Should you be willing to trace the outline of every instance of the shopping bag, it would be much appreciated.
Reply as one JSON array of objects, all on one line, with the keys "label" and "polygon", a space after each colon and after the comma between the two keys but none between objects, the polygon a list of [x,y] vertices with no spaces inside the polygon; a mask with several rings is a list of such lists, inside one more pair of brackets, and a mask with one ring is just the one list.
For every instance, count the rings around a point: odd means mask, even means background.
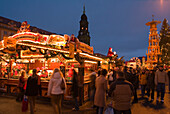
[{"label": "shopping bag", "polygon": [[24,87],[24,91],[25,89],[26,91],[27,83],[25,83]]},{"label": "shopping bag", "polygon": [[22,112],[26,112],[28,109],[28,99],[26,95],[25,94],[22,102]]},{"label": "shopping bag", "polygon": [[62,90],[65,90],[66,87],[65,86],[64,79],[62,77],[62,81],[60,86]]},{"label": "shopping bag", "polygon": [[112,107],[107,107],[104,113],[105,114],[114,114],[114,111]]}]

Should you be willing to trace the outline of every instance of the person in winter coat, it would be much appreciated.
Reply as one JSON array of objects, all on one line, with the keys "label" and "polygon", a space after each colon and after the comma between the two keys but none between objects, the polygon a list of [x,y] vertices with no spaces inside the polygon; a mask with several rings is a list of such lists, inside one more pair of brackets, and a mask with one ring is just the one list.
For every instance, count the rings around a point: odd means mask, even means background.
[{"label": "person in winter coat", "polygon": [[66,88],[66,83],[62,73],[58,68],[55,68],[53,72],[52,76],[49,82],[48,88],[48,92],[47,95],[50,96],[51,96],[51,102],[54,109],[55,114],[60,114],[62,113],[61,108],[62,97],[65,91],[66,90],[62,90],[60,84],[61,86],[61,84],[63,80]]},{"label": "person in winter coat", "polygon": [[139,78],[136,70],[135,69],[131,69],[131,73],[129,74],[131,74],[131,78],[130,82],[133,84],[134,90],[134,98],[133,103],[137,103],[138,102],[137,91],[137,90],[139,86]]},{"label": "person in winter coat", "polygon": [[27,83],[26,91],[25,95],[28,96],[28,100],[30,103],[30,113],[33,114],[34,114],[34,111],[36,111],[35,108],[35,101],[36,97],[38,94],[38,77],[37,73],[36,75],[37,71],[36,69],[33,69],[33,75],[28,78]]},{"label": "person in winter coat", "polygon": [[78,100],[77,96],[78,98],[78,76],[76,71],[74,70],[76,69],[73,69],[73,73],[72,82],[72,89],[71,87],[73,99],[75,100],[75,105],[73,109],[72,107],[72,110],[77,111],[79,110],[79,105]]},{"label": "person in winter coat", "polygon": [[129,81],[125,80],[124,75],[124,73],[120,71],[118,71],[116,75],[117,79],[116,81],[112,83],[109,91],[109,95],[113,100],[113,102],[114,114],[131,114],[131,108],[130,110],[131,104],[131,97],[133,96],[134,90],[133,86]]},{"label": "person in winter coat", "polygon": [[129,71],[128,72],[128,67],[126,66],[124,67],[124,71],[125,79],[130,82],[131,82],[131,75]]},{"label": "person in winter coat", "polygon": [[26,80],[24,79],[25,75],[25,71],[23,71],[22,70],[21,75],[19,79],[19,85],[18,86],[20,91],[16,99],[16,101],[22,101],[23,100],[24,92],[25,92],[24,88]]},{"label": "person in winter coat", "polygon": [[155,76],[155,84],[157,88],[157,104],[159,101],[159,97],[161,92],[161,103],[164,103],[165,87],[165,85],[168,85],[168,80],[169,82],[167,73],[163,70],[163,66],[161,66],[163,65],[159,66],[159,70],[156,71]]},{"label": "person in winter coat", "polygon": [[147,76],[146,74],[148,74],[144,71],[146,70],[142,70],[142,72],[139,77],[140,85],[141,85],[141,89],[142,99],[144,97],[145,93],[146,86],[147,82],[147,78],[146,80]]},{"label": "person in winter coat", "polygon": [[150,91],[151,93],[151,101],[152,103],[154,99],[154,95],[155,83],[155,74],[153,70],[150,70],[147,77],[147,83],[146,87],[148,99],[149,99],[150,95]]},{"label": "person in winter coat", "polygon": [[108,77],[109,85],[113,82],[113,75],[112,77],[113,73],[112,69],[110,69],[108,73]]},{"label": "person in winter coat", "polygon": [[91,83],[90,84],[90,99],[92,103],[93,107],[92,105],[92,108],[96,107],[94,105],[94,97],[96,89],[95,86],[95,82],[97,73],[93,70],[92,69],[92,73],[88,76],[90,76]]},{"label": "person in winter coat", "polygon": [[101,74],[100,76],[96,78],[96,82],[95,83],[96,89],[94,101],[94,105],[97,106],[97,110],[96,111],[97,113],[95,114],[103,114],[103,110],[106,105],[106,98],[107,84],[106,76],[107,74],[107,70],[106,69],[102,69]]}]

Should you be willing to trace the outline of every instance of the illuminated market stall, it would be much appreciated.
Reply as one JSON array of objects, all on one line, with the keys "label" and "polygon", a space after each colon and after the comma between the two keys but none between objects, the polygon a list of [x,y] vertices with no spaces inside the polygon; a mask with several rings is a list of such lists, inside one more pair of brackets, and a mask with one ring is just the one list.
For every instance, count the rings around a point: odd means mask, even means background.
[{"label": "illuminated market stall", "polygon": [[[67,91],[65,97],[67,100],[71,99],[71,90],[70,90],[72,83],[71,81],[72,77],[71,72],[74,68],[78,73],[78,79],[80,84],[79,91],[79,99],[81,103],[89,99],[89,85],[91,81],[89,75],[92,70],[97,70],[99,63],[104,60],[93,55],[93,48],[86,44],[81,42],[73,35],[70,36],[66,35],[44,35],[37,33],[30,32],[28,28],[24,29],[20,29],[17,34],[8,37],[4,37],[4,40],[0,41],[0,57],[1,62],[0,66],[1,70],[0,83],[0,88],[5,87],[8,93],[14,93],[17,86],[21,70],[25,70],[27,74],[27,77],[31,75],[33,69],[38,69],[38,74],[41,78],[42,96],[46,97],[48,85],[48,81],[49,81],[54,68],[60,68],[64,75],[67,82]],[[20,26],[23,27],[25,26]]]}]

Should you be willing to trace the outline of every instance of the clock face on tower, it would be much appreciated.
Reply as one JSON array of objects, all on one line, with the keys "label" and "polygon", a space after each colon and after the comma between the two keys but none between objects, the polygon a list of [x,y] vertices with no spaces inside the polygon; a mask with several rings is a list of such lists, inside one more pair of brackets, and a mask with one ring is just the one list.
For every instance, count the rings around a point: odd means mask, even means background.
[{"label": "clock face on tower", "polygon": [[83,32],[80,32],[81,35],[83,35]]}]

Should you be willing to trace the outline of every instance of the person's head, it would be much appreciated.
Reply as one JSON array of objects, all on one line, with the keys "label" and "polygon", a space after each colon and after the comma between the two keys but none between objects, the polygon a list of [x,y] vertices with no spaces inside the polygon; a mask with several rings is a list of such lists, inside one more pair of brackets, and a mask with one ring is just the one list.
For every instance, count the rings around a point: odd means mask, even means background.
[{"label": "person's head", "polygon": [[159,68],[160,71],[163,71],[163,65],[160,65]]},{"label": "person's head", "polygon": [[133,73],[137,73],[137,70],[135,69],[133,69]]},{"label": "person's head", "polygon": [[120,78],[124,78],[124,73],[121,71],[117,71],[116,73],[116,77],[117,79]]},{"label": "person's head", "polygon": [[22,71],[21,74],[22,77],[25,77],[25,71]]},{"label": "person's head", "polygon": [[102,69],[101,74],[101,75],[106,76],[107,74],[107,70],[106,69]]},{"label": "person's head", "polygon": [[59,72],[59,69],[57,68],[55,68],[53,72],[54,73]]},{"label": "person's head", "polygon": [[148,68],[147,70],[146,68],[145,73],[148,74],[149,72]]},{"label": "person's head", "polygon": [[35,69],[33,69],[33,75],[31,76],[36,76],[37,70]]},{"label": "person's head", "polygon": [[124,72],[127,72],[127,68],[129,67],[125,66],[124,67]]},{"label": "person's head", "polygon": [[60,69],[56,68],[53,70],[52,77],[54,77],[54,74],[60,71],[58,70]]},{"label": "person's head", "polygon": [[149,73],[152,74],[153,72],[153,70],[149,70]]},{"label": "person's head", "polygon": [[144,68],[143,70],[142,68],[142,74],[146,73],[145,72]]},{"label": "person's head", "polygon": [[132,66],[131,68],[130,66],[130,70],[133,70]]}]

